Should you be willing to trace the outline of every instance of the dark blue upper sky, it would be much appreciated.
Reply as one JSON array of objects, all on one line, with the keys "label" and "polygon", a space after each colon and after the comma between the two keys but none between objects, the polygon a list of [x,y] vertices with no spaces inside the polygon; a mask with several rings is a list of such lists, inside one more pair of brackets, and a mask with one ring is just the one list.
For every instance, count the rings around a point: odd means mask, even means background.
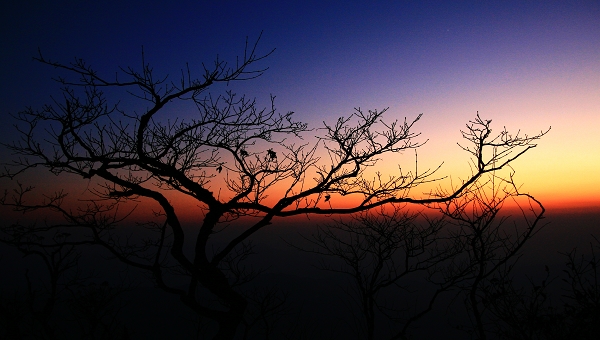
[{"label": "dark blue upper sky", "polygon": [[328,102],[347,101],[351,108],[389,91],[413,97],[415,91],[424,93],[435,83],[451,79],[464,86],[476,86],[487,81],[487,77],[506,77],[533,69],[565,66],[597,57],[600,38],[600,6],[597,1],[456,1],[217,1],[182,1],[175,4],[162,1],[24,1],[5,4],[2,11],[2,61],[1,76],[4,81],[2,95],[11,99],[10,111],[16,110],[31,99],[31,91],[41,96],[53,71],[30,62],[39,47],[48,58],[66,61],[78,56],[110,75],[119,66],[139,65],[142,45],[148,60],[156,69],[175,74],[187,61],[193,65],[211,61],[217,53],[226,59],[242,52],[245,36],[254,39],[263,31],[262,50],[278,49],[265,63],[272,68],[265,80],[253,83],[266,93],[273,92],[287,102],[292,97],[301,101]]}]

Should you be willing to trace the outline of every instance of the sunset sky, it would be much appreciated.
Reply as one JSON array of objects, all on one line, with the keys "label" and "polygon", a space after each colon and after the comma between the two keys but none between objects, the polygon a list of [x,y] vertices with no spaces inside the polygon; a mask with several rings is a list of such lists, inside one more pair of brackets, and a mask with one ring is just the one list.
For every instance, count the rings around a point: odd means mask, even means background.
[{"label": "sunset sky", "polygon": [[[212,61],[216,56],[233,62],[236,55],[242,54],[246,37],[253,42],[263,31],[258,50],[266,53],[275,47],[275,52],[260,65],[270,69],[259,79],[231,86],[237,93],[255,96],[266,105],[270,94],[276,95],[276,107],[283,112],[294,111],[297,118],[316,128],[343,115],[348,116],[356,106],[365,110],[389,108],[387,120],[413,118],[422,113],[424,118],[415,126],[423,141],[430,139],[418,154],[425,167],[445,162],[440,174],[461,178],[468,175],[468,157],[456,144],[461,138],[460,129],[479,112],[484,119],[492,119],[497,132],[504,126],[510,130],[533,134],[552,127],[536,148],[516,163],[517,180],[528,191],[551,207],[600,207],[600,1],[297,1],[295,5],[288,1],[184,1],[174,4],[164,1],[55,1],[14,1],[0,6],[0,63],[1,140],[6,143],[16,137],[9,116],[28,106],[39,107],[59,92],[59,87],[49,79],[56,71],[32,61],[39,48],[48,59],[67,62],[76,57],[83,59],[110,78],[120,67],[140,65],[142,46],[147,60],[157,72],[177,76],[187,61],[193,69]],[[7,158],[7,151],[1,150],[0,155]]]}]

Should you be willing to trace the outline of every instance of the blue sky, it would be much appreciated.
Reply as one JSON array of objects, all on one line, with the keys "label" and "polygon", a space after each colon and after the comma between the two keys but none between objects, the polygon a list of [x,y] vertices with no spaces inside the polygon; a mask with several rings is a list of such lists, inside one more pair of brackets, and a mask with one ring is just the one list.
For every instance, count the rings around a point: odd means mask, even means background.
[{"label": "blue sky", "polygon": [[598,171],[600,164],[600,137],[596,131],[600,123],[600,3],[596,1],[285,1],[185,1],[176,3],[141,1],[116,2],[64,1],[25,1],[4,4],[1,11],[0,62],[2,115],[4,123],[0,129],[4,142],[15,135],[6,115],[28,106],[39,107],[60,89],[50,79],[57,71],[31,61],[39,48],[47,58],[59,61],[69,61],[76,57],[82,58],[109,77],[121,66],[140,66],[142,45],[147,59],[159,74],[177,75],[187,61],[193,69],[199,69],[202,62],[210,63],[216,55],[229,61],[242,53],[246,36],[252,43],[263,31],[259,51],[277,50],[260,65],[270,68],[260,79],[229,85],[234,91],[257,97],[266,104],[270,93],[277,96],[276,106],[282,111],[295,111],[298,118],[316,127],[324,120],[330,121],[352,112],[353,108],[378,109],[389,107],[389,120],[425,114],[417,128],[429,142],[422,155],[433,165],[445,160],[447,172],[463,171],[465,162],[455,144],[460,140],[459,130],[478,111],[498,124],[535,133],[552,125],[551,132],[517,170],[529,189],[549,199],[562,195],[574,202],[584,197],[591,202],[600,202]]}]

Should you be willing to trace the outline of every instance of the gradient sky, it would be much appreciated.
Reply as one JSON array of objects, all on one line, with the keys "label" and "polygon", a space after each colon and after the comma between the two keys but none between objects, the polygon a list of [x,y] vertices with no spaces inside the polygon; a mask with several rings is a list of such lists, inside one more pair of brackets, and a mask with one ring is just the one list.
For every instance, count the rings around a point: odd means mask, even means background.
[{"label": "gradient sky", "polygon": [[350,114],[355,106],[370,110],[389,107],[388,120],[410,118],[425,114],[416,127],[428,141],[419,154],[421,164],[433,166],[445,161],[442,173],[458,178],[468,176],[467,157],[455,143],[460,141],[460,129],[479,112],[483,118],[492,119],[498,132],[502,127],[534,134],[551,127],[551,132],[540,141],[539,146],[516,163],[517,181],[525,184],[523,188],[552,207],[600,206],[600,18],[600,1],[298,1],[296,5],[288,1],[182,1],[175,5],[162,1],[101,1],[15,1],[0,6],[0,95],[2,124],[0,130],[2,141],[9,141],[15,136],[8,115],[29,106],[38,107],[49,101],[49,96],[58,93],[58,86],[49,79],[56,70],[30,61],[39,48],[49,59],[68,62],[75,57],[82,58],[106,75],[111,75],[121,66],[140,66],[142,45],[147,59],[159,73],[177,75],[186,62],[193,68],[212,61],[216,55],[229,60],[242,53],[245,39],[256,39],[262,31],[261,51],[277,50],[262,64],[270,69],[259,79],[234,86],[236,92],[256,96],[266,104],[270,93],[277,96],[276,105],[280,111],[295,111],[298,118],[318,128],[323,120],[333,122],[338,116]]}]

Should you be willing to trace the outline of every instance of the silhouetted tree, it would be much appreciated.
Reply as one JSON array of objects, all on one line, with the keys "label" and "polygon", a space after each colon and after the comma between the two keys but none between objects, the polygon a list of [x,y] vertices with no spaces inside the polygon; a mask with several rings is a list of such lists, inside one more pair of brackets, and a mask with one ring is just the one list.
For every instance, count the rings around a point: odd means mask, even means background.
[{"label": "silhouetted tree", "polygon": [[[530,195],[520,194],[512,180],[513,172],[502,178],[496,170],[471,183],[451,200],[429,204],[430,208],[441,212],[442,218],[430,218],[416,223],[417,214],[398,207],[364,212],[354,215],[350,221],[341,220],[321,228],[309,240],[316,248],[306,250],[342,260],[340,265],[324,262],[319,266],[323,269],[350,275],[355,288],[351,293],[358,303],[365,326],[366,339],[375,339],[376,313],[381,313],[400,325],[392,339],[405,339],[410,326],[429,312],[442,293],[455,288],[462,288],[468,291],[467,304],[474,317],[480,337],[486,337],[481,315],[479,296],[485,280],[493,276],[496,281],[499,274],[508,275],[508,269],[518,257],[520,249],[530,237],[540,229],[539,222],[543,218],[544,207]],[[490,121],[485,121],[477,117],[463,132],[463,136],[472,146],[462,148],[475,156],[472,163],[479,168],[503,161],[518,143],[505,131],[491,138]],[[419,307],[414,300],[408,305],[391,307],[389,298],[392,294],[382,292],[405,287],[407,278],[420,279],[413,274],[423,273],[421,279],[425,278],[432,286],[412,294],[420,296],[423,301]],[[511,230],[504,227],[508,217],[499,214],[506,201],[523,196],[527,201],[523,213],[525,228]],[[489,160],[482,157],[481,149],[487,145],[491,150]],[[445,197],[453,193],[440,190],[434,196]]]},{"label": "silhouetted tree", "polygon": [[484,302],[493,316],[491,322],[492,326],[490,330],[503,339],[533,339],[548,340],[571,339],[596,339],[600,331],[600,279],[597,253],[600,248],[600,242],[594,237],[588,252],[581,254],[581,249],[574,249],[564,254],[566,259],[564,268],[559,276],[551,277],[549,267],[545,266],[546,276],[538,282],[531,279],[526,287],[518,287],[513,280],[506,279],[485,288]]},{"label": "silhouetted tree", "polygon": [[252,339],[256,338],[267,339],[280,338],[273,336],[276,328],[276,324],[285,316],[290,313],[289,309],[290,307],[287,303],[288,295],[275,287],[264,287],[254,289],[247,294],[247,298],[250,302],[249,307],[243,322],[244,330],[243,335],[243,339]]},{"label": "silhouetted tree", "polygon": [[563,280],[569,285],[563,297],[564,301],[564,312],[567,325],[572,334],[581,339],[591,339],[597,336],[600,332],[600,258],[598,257],[600,250],[600,242],[595,236],[590,244],[590,252],[586,254],[578,254],[577,248],[566,254],[567,259],[565,273],[567,277]]},{"label": "silhouetted tree", "polygon": [[[393,306],[388,297],[402,289],[407,289],[406,285],[407,278],[415,278],[414,274],[440,271],[439,266],[454,255],[454,250],[442,235],[443,221],[439,219],[428,219],[425,215],[424,221],[416,221],[420,214],[406,210],[405,206],[393,205],[353,215],[349,221],[343,219],[319,228],[317,233],[306,239],[315,247],[302,249],[325,256],[319,264],[319,269],[345,274],[351,280],[352,286],[348,293],[358,306],[360,311],[359,324],[364,324],[363,332],[367,339],[381,338],[381,334],[377,337],[376,326],[377,314],[383,314],[400,324],[399,337],[405,336],[410,325],[424,315],[433,304],[439,293],[433,294],[429,303],[416,313],[413,299],[408,306]],[[442,291],[450,287],[442,285]],[[326,259],[330,256],[334,261]]]},{"label": "silhouetted tree", "polygon": [[570,336],[564,333],[565,329],[561,326],[561,320],[559,309],[552,305],[551,296],[547,290],[551,282],[548,271],[545,278],[539,283],[530,280],[528,287],[517,287],[513,279],[494,280],[493,284],[488,284],[482,288],[482,305],[488,310],[491,315],[489,319],[487,330],[492,334],[496,334],[498,338],[519,340],[532,339],[566,339]]},{"label": "silhouetted tree", "polygon": [[[464,301],[474,326],[474,331],[478,339],[486,339],[488,330],[485,324],[485,314],[488,309],[486,293],[494,286],[509,279],[512,269],[519,258],[523,247],[529,239],[542,228],[541,222],[544,216],[545,209],[541,203],[529,194],[520,193],[513,181],[513,172],[504,178],[497,173],[491,173],[488,178],[483,178],[464,191],[464,195],[450,202],[435,204],[435,207],[447,217],[447,229],[451,231],[451,237],[458,248],[456,257],[447,265],[443,274],[446,278],[451,278],[464,293]],[[505,205],[516,203],[520,216],[514,217],[502,211]]]},{"label": "silhouetted tree", "polygon": [[[14,246],[25,257],[35,257],[43,262],[43,269],[40,277],[30,275],[28,270],[25,275],[26,285],[25,300],[21,301],[16,297],[10,302],[4,299],[3,316],[8,338],[19,338],[38,337],[48,339],[56,339],[60,337],[61,331],[57,325],[57,318],[54,313],[58,305],[65,301],[59,297],[71,286],[79,283],[81,279],[78,274],[77,270],[80,254],[77,250],[74,243],[69,240],[69,234],[55,231],[46,226],[24,225],[17,223],[2,227],[2,242]],[[36,285],[37,281],[41,281],[42,285]],[[7,310],[13,309],[12,313]]]},{"label": "silhouetted tree", "polygon": [[[42,226],[33,224],[27,225],[19,223],[11,224],[0,229],[2,243],[13,246],[25,257],[32,257],[42,262],[42,270],[34,271],[27,270],[25,274],[25,293],[16,291],[11,299],[3,297],[0,306],[0,334],[7,339],[59,339],[75,337],[83,339],[124,339],[125,328],[116,317],[123,302],[118,298],[125,289],[124,285],[115,287],[110,285],[105,281],[100,285],[93,283],[94,277],[92,273],[84,275],[80,267],[81,253],[77,246],[93,244],[85,240],[74,240],[74,235],[60,230],[60,226],[47,223]],[[73,321],[79,325],[78,329],[74,329],[68,320]],[[21,187],[24,192],[28,190]]]},{"label": "silhouetted tree", "polygon": [[[244,317],[248,301],[237,288],[226,258],[244,252],[244,244],[251,236],[271,223],[273,218],[307,214],[347,214],[363,211],[390,203],[427,204],[455,199],[482,175],[502,168],[531,148],[542,133],[532,137],[503,134],[500,154],[487,155],[487,150],[496,147],[496,141],[488,139],[489,125],[482,126],[482,139],[473,146],[477,163],[474,173],[454,192],[422,198],[407,197],[409,190],[431,179],[435,170],[401,172],[368,179],[365,170],[375,166],[380,157],[420,147],[412,126],[419,120],[384,122],[381,117],[385,111],[356,111],[330,125],[325,123],[314,143],[302,142],[303,134],[309,131],[307,124],[295,121],[291,112],[283,114],[277,113],[272,96],[270,107],[261,109],[256,101],[229,91],[217,96],[207,92],[212,86],[256,78],[265,71],[255,65],[271,53],[257,54],[257,42],[246,46],[244,54],[233,66],[219,59],[210,66],[205,66],[198,78],[188,66],[177,81],[156,74],[144,60],[140,70],[125,68],[113,78],[104,77],[80,58],[69,64],[51,61],[40,55],[36,60],[65,72],[66,76],[57,79],[63,86],[62,97],[37,110],[30,108],[16,114],[21,139],[9,145],[16,157],[5,168],[2,177],[17,178],[30,169],[42,167],[57,175],[72,174],[89,183],[88,195],[78,208],[64,204],[65,194],[60,191],[36,202],[23,188],[5,196],[2,204],[26,211],[49,209],[62,215],[66,223],[54,225],[56,230],[77,229],[81,241],[101,245],[122,262],[150,272],[158,288],[179,297],[184,304],[200,315],[218,323],[217,339],[232,339]],[[125,237],[118,227],[127,214],[123,212],[129,202],[152,204],[156,212],[148,217],[154,221],[146,225],[155,236],[141,238]],[[182,227],[182,210],[175,197],[193,200],[202,216],[192,230]],[[245,224],[243,230],[220,243],[214,237],[222,225],[234,221]],[[337,207],[333,205],[339,195],[360,198],[353,207]],[[193,117],[175,115],[186,103],[196,111]],[[143,104],[135,109],[121,109],[120,101],[133,105],[136,99]],[[179,281],[182,276],[187,281],[184,289]],[[215,298],[206,299],[207,291]],[[36,234],[35,227],[27,232]]]},{"label": "silhouetted tree", "polygon": [[126,304],[119,297],[126,291],[125,287],[114,286],[105,281],[99,284],[93,282],[86,285],[81,285],[73,291],[72,296],[69,300],[69,307],[75,317],[79,330],[79,335],[81,339],[128,339],[128,329],[117,317]]}]

